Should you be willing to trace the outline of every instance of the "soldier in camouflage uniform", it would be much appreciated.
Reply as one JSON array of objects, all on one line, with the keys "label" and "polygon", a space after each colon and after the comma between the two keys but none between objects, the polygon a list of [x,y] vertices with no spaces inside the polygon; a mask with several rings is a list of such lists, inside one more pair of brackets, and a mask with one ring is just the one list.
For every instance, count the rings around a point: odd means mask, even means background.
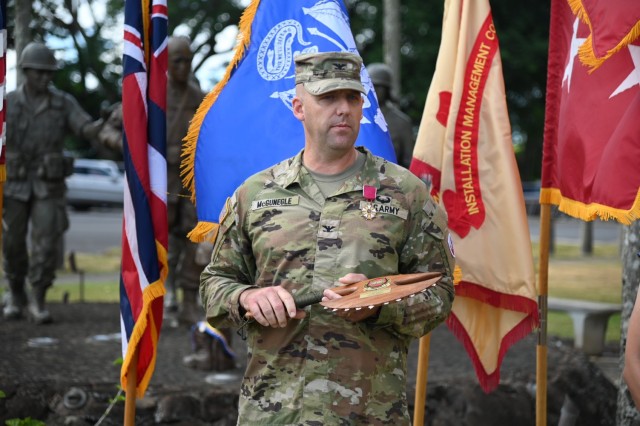
[{"label": "soldier in camouflage uniform", "polygon": [[[293,101],[293,114],[304,124],[305,148],[297,155],[251,177],[238,188],[222,213],[211,262],[203,271],[200,289],[208,320],[213,326],[240,326],[247,311],[257,320],[247,325],[248,363],[240,391],[238,425],[410,424],[406,395],[407,353],[411,340],[427,333],[448,317],[454,296],[452,273],[454,266],[445,212],[430,198],[426,185],[406,170],[371,154],[366,148],[354,147],[362,114],[364,88],[360,81],[361,59],[355,54],[330,52],[296,56],[296,96]],[[328,288],[386,275],[441,270],[444,278],[427,293],[376,309],[334,313],[316,305],[297,310],[291,294],[302,295],[314,289],[324,289],[326,299],[340,298]]]},{"label": "soldier in camouflage uniform", "polygon": [[397,163],[405,168],[409,168],[412,158],[415,141],[413,133],[413,126],[410,118],[405,114],[393,103],[391,95],[391,70],[388,65],[381,63],[372,63],[367,68],[369,75],[374,86],[379,105],[388,127],[389,133],[393,144],[397,159]]},{"label": "soldier in camouflage uniform", "polygon": [[[65,177],[72,173],[72,159],[63,157],[64,139],[69,131],[86,138],[95,137],[101,125],[101,120],[95,121],[84,111],[73,97],[50,86],[53,73],[57,68],[57,62],[52,52],[43,44],[34,42],[27,45],[20,56],[19,65],[25,74],[25,82],[7,96],[7,124],[6,161],[7,179],[4,186],[3,237],[3,265],[10,291],[10,297],[3,311],[4,317],[8,319],[22,318],[28,305],[29,316],[37,323],[49,323],[52,319],[45,307],[46,290],[53,284],[61,237],[68,226],[65,197]],[[28,254],[26,241],[29,225],[31,229],[31,259]],[[27,276],[33,291],[29,301],[25,288],[25,280]]]}]

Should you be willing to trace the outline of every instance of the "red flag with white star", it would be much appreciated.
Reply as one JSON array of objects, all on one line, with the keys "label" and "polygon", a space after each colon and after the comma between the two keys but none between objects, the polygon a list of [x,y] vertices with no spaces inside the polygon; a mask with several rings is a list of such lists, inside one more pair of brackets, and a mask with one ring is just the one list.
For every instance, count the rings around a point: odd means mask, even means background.
[{"label": "red flag with white star", "polygon": [[590,29],[590,33],[579,49],[579,55],[581,62],[590,67],[595,69],[616,53],[623,49],[640,36],[640,2],[629,0],[568,0],[569,5],[573,11]]},{"label": "red flag with white star", "polygon": [[[552,0],[544,147],[543,155],[541,203],[558,205],[561,211],[583,220],[614,219],[627,225],[640,216],[640,119],[640,40],[625,39],[611,45],[626,45],[601,62],[598,67],[590,71],[579,59],[579,50],[596,34],[604,34],[605,25],[616,25],[604,15],[595,15],[585,22],[573,14],[567,0]],[[625,7],[628,15],[640,17],[640,2],[616,2],[608,7]],[[627,33],[622,31],[620,37]]]}]

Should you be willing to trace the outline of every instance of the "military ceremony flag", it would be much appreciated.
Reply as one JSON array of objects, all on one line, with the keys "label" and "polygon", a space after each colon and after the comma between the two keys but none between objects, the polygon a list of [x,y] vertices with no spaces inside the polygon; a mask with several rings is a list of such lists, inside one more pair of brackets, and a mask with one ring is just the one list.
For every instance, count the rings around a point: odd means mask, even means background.
[{"label": "military ceremony flag", "polygon": [[122,107],[123,111],[123,150],[126,182],[125,186],[120,291],[120,303],[122,338],[123,364],[121,374],[122,388],[127,389],[129,367],[137,358],[136,379],[136,396],[143,396],[155,369],[156,354],[163,314],[164,281],[167,274],[167,248],[168,240],[166,198],[166,117],[167,57],[167,0],[126,0],[125,6]]},{"label": "military ceremony flag", "polygon": [[535,328],[538,320],[532,250],[521,185],[512,145],[510,125],[507,110],[498,39],[488,0],[445,0],[442,38],[434,76],[429,90],[410,169],[414,174],[432,183],[432,193],[446,209],[456,254],[456,270],[454,274],[456,297],[447,324],[464,345],[472,360],[481,386],[487,392],[499,384],[501,362],[508,348]]},{"label": "military ceremony flag", "polygon": [[[551,4],[551,18],[543,156],[540,203],[558,205],[560,210],[574,217],[588,221],[596,219],[614,219],[624,224],[629,224],[640,217],[640,168],[637,163],[640,156],[640,110],[640,2],[622,1],[600,2],[582,1],[584,10],[575,16],[566,0],[553,0]],[[599,59],[584,66],[579,58],[581,51],[593,52]],[[584,48],[585,42],[594,47]]]},{"label": "military ceremony flag", "polygon": [[614,54],[624,49],[635,40],[640,37],[640,2],[625,0],[568,0],[569,5],[576,16],[588,26],[588,35],[578,49],[578,55],[582,63],[593,69],[598,67]]},{"label": "military ceremony flag", "polygon": [[[0,186],[6,179],[5,151],[6,135],[6,76],[7,54],[6,1],[2,0],[0,6],[0,91],[2,96],[0,100]],[[2,194],[0,191],[0,198]],[[0,206],[2,205],[0,200]]]},{"label": "military ceremony flag", "polygon": [[[346,10],[341,0],[301,0],[293,2],[273,0],[253,0],[245,10],[239,25],[239,44],[223,78],[204,99],[192,121],[183,152],[182,171],[185,187],[189,188],[196,203],[199,223],[189,236],[194,242],[214,238],[218,220],[225,201],[246,178],[257,172],[296,154],[304,147],[303,125],[293,116],[291,102],[295,95],[294,56],[301,53],[332,51],[345,51],[358,53]],[[367,92],[359,136],[356,145],[363,145],[376,154],[394,162],[395,156],[385,121],[380,111],[369,76],[363,66],[362,71],[363,84]]]}]

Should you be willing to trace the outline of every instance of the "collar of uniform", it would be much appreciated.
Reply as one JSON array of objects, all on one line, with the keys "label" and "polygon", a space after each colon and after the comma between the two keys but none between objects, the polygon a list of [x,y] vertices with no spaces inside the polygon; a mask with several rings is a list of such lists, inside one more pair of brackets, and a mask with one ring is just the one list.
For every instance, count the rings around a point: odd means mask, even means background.
[{"label": "collar of uniform", "polygon": [[276,165],[272,168],[273,182],[284,188],[295,182],[299,182],[299,176],[302,165],[302,154],[304,150],[301,150],[297,155],[282,162]]},{"label": "collar of uniform", "polygon": [[366,156],[365,163],[361,173],[356,174],[356,177],[345,182],[345,192],[357,191],[361,191],[365,184],[380,189],[380,179],[381,171],[376,161],[376,157],[368,150],[363,145],[355,148]]},{"label": "collar of uniform", "polygon": [[26,98],[25,87],[25,83],[23,83],[17,87],[15,92],[16,92],[16,98],[17,103],[24,105],[28,104],[27,103]]},{"label": "collar of uniform", "polygon": [[[47,102],[42,104],[38,110],[34,112],[36,114],[40,112],[44,109],[48,109],[50,106],[54,108],[63,108],[63,102],[61,98],[61,92],[50,85],[47,89]],[[31,107],[28,103],[26,94],[25,83],[23,83],[15,89],[16,96],[16,104],[20,104],[24,106]]]},{"label": "collar of uniform", "polygon": [[[357,190],[361,190],[365,184],[380,189],[380,176],[382,172],[372,153],[363,146],[360,146],[355,148],[366,155],[365,164],[361,173],[355,176],[358,177],[346,183],[352,185],[347,191]],[[301,179],[301,171],[303,167],[302,159],[303,149],[297,155],[287,160],[280,163],[273,168],[273,181],[281,187],[286,187],[294,183],[302,184]]]}]

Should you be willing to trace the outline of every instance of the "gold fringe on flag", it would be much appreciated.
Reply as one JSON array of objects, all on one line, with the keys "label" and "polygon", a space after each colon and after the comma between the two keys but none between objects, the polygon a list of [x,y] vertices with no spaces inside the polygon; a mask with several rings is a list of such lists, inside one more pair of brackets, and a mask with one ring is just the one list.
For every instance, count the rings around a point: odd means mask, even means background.
[{"label": "gold fringe on flag", "polygon": [[461,280],[462,282],[462,271],[461,269],[457,264],[454,269],[453,275],[453,279],[454,285],[456,285],[460,283]]},{"label": "gold fringe on flag", "polygon": [[187,238],[189,238],[192,242],[199,243],[207,241],[210,242],[214,242],[217,236],[219,224],[211,222],[199,221],[195,227],[187,234]]},{"label": "gold fringe on flag", "polygon": [[585,204],[581,202],[564,197],[559,189],[555,188],[542,188],[540,195],[540,204],[550,204],[557,205],[559,210],[573,217],[586,221],[591,221],[598,218],[605,220],[609,220],[613,219],[625,225],[629,225],[634,221],[640,218],[640,188],[633,203],[629,210],[618,209],[600,204],[596,203]]},{"label": "gold fringe on flag", "polygon": [[[133,347],[138,346],[148,326],[150,330],[150,336],[153,342],[153,347],[158,349],[159,331],[157,325],[154,320],[151,312],[152,304],[155,300],[165,295],[166,291],[164,285],[168,271],[168,267],[167,252],[160,242],[156,240],[156,249],[158,250],[159,262],[161,264],[160,279],[149,284],[143,291],[143,300],[142,309],[136,321],[128,343],[129,347]],[[157,349],[150,360],[144,376],[138,380],[136,391],[137,398],[143,398],[154,371],[157,358]],[[129,369],[128,367],[133,360],[134,350],[127,350],[121,371],[121,385],[123,389],[127,389],[128,378],[126,374]],[[161,298],[158,302],[162,303]]]},{"label": "gold fringe on flag", "polygon": [[593,47],[593,28],[587,12],[581,0],[568,0],[568,3],[574,14],[583,22],[588,25],[590,29],[590,33],[588,37],[578,50],[578,56],[583,64],[590,68],[588,73],[591,73],[599,67],[609,58],[640,37],[640,20],[634,24],[626,35],[620,40],[616,46],[609,50],[602,56],[598,57]]},{"label": "gold fringe on flag", "polygon": [[6,180],[6,165],[4,164],[0,164],[0,183],[4,183]]},{"label": "gold fringe on flag", "polygon": [[[197,205],[197,198],[194,175],[196,147],[201,126],[207,113],[217,99],[220,93],[229,80],[233,71],[244,56],[251,37],[251,26],[261,0],[253,0],[245,10],[241,16],[234,57],[227,67],[225,74],[220,82],[207,94],[198,108],[190,124],[187,134],[183,140],[181,167],[181,173],[183,186],[191,192],[191,201]],[[218,223],[200,221],[187,236],[193,242],[213,241],[217,235]]]}]

